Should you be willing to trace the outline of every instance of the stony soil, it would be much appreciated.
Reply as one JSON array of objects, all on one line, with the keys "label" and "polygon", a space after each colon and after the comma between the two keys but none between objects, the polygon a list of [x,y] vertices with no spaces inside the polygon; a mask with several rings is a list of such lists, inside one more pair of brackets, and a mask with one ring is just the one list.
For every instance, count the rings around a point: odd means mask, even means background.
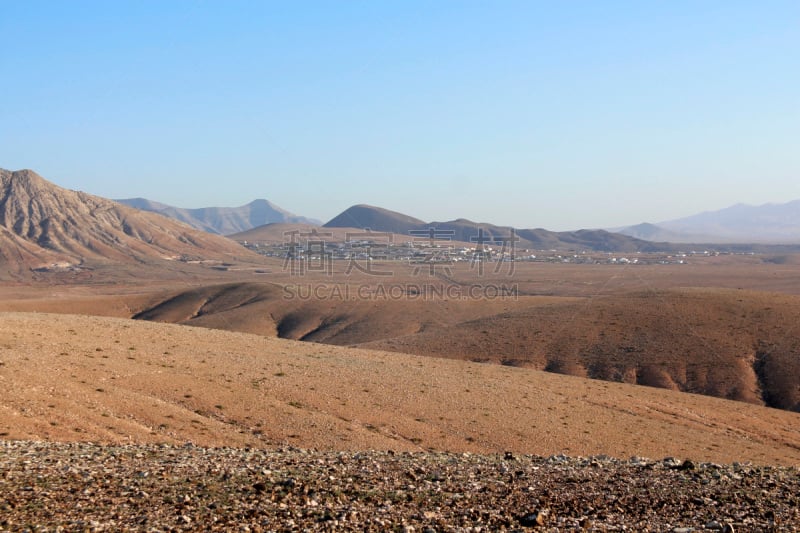
[{"label": "stony soil", "polygon": [[[800,428],[797,413],[659,389],[550,374],[527,369],[296,342],[213,330],[96,317],[0,313],[0,443],[0,531],[449,531],[795,531],[800,530]],[[618,457],[640,454],[658,459],[569,458],[573,455],[606,454]]]},{"label": "stony soil", "polygon": [[103,446],[92,444],[59,444],[28,441],[0,442],[0,531],[171,531],[194,530],[221,531],[522,531],[530,528],[545,531],[794,531],[800,528],[800,477],[796,467],[758,467],[747,464],[718,465],[671,458],[617,460],[602,456],[579,458],[503,454],[495,455],[392,452],[321,452],[290,448],[267,450],[160,445]]}]

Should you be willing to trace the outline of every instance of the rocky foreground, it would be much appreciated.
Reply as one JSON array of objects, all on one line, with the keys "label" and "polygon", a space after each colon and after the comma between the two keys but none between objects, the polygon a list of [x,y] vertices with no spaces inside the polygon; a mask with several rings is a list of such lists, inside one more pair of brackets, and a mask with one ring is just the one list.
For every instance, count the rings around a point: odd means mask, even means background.
[{"label": "rocky foreground", "polygon": [[586,458],[428,453],[356,452],[314,452],[294,448],[271,450],[158,445],[111,446],[12,441],[0,443],[0,531],[170,531],[193,530],[228,531],[410,531],[420,532],[529,530],[650,531],[794,531],[800,529],[800,473],[796,467],[774,467],[745,464],[722,465],[669,458],[655,461],[641,458],[618,460],[603,456]]}]

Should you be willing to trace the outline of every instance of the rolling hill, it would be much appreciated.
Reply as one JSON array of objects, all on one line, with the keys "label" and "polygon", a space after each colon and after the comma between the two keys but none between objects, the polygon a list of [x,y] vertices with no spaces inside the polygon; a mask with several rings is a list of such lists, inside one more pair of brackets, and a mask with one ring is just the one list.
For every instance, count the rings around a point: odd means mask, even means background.
[{"label": "rolling hill", "polygon": [[[349,227],[321,227],[317,225],[294,223],[271,223],[238,233],[226,236],[237,242],[245,242],[267,244],[285,244],[291,242],[292,234],[296,235],[297,241],[303,243],[309,240],[321,240],[327,242],[345,242],[366,238],[364,229]],[[409,235],[392,234],[391,243],[403,243],[409,240]],[[376,239],[385,243],[388,239],[383,231]]]},{"label": "rolling hill", "polygon": [[401,213],[369,205],[361,204],[350,207],[326,223],[323,227],[328,228],[355,228],[394,233],[407,234],[409,230],[425,226],[425,222]]},{"label": "rolling hill", "polygon": [[[5,393],[0,399],[0,435],[9,440],[89,441],[104,443],[161,443],[270,448],[288,445],[322,450],[447,450],[455,452],[514,453],[667,457],[690,457],[695,460],[798,464],[800,444],[796,414],[712,398],[508,367],[297,342],[212,330],[85,316],[0,313],[0,365]],[[187,475],[180,469],[173,474],[183,479]]]},{"label": "rolling hill", "polygon": [[259,199],[239,207],[211,207],[191,209],[176,207],[142,198],[116,200],[131,207],[161,214],[188,224],[196,229],[214,234],[227,235],[238,233],[269,223],[294,223],[314,225],[319,225],[319,221],[295,215],[264,199]]},{"label": "rolling hill", "polygon": [[19,276],[32,271],[64,270],[89,267],[93,264],[142,264],[157,261],[176,261],[231,260],[234,256],[258,258],[233,241],[198,231],[186,225],[155,214],[142,211],[90,194],[63,189],[49,182],[31,170],[12,171],[0,170],[0,269],[5,275]]},{"label": "rolling hill", "polygon": [[522,297],[512,300],[425,300],[409,298],[349,301],[333,298],[290,298],[293,289],[270,284],[245,283],[210,286],[169,293],[137,314],[133,318],[246,332],[291,339],[523,367],[602,380],[631,383],[725,398],[800,412],[800,343],[797,339],[796,317],[800,315],[799,296],[721,289],[702,289],[633,291],[593,298]]},{"label": "rolling hill", "polygon": [[369,348],[534,368],[559,373],[612,381],[619,381],[721,397],[800,412],[800,344],[797,337],[796,317],[800,315],[800,299],[796,296],[714,289],[649,291],[594,298],[587,301],[518,310],[406,336],[363,344]]},{"label": "rolling hill", "polygon": [[484,223],[477,223],[466,219],[438,222],[426,222],[403,214],[377,207],[366,205],[357,205],[349,208],[322,226],[328,228],[346,227],[369,228],[373,230],[408,235],[413,232],[419,239],[427,239],[433,228],[436,239],[470,243],[482,243],[494,246],[503,246],[504,241],[510,247],[510,239],[515,235],[517,248],[630,252],[670,251],[675,247],[667,243],[654,243],[602,230],[581,230],[570,232],[554,232],[543,229],[518,229]]},{"label": "rolling hill", "polygon": [[[179,324],[259,334],[267,336],[339,345],[356,344],[415,333],[492,315],[508,309],[508,303],[504,301],[486,302],[476,306],[471,302],[428,301],[408,299],[379,302],[367,298],[346,301],[336,297],[332,287],[328,288],[330,299],[297,297],[299,289],[291,286],[268,283],[237,282],[170,291],[132,316],[135,319]],[[524,300],[529,305],[550,303],[555,299],[546,297],[535,297]],[[322,287],[317,293],[322,295]]]}]

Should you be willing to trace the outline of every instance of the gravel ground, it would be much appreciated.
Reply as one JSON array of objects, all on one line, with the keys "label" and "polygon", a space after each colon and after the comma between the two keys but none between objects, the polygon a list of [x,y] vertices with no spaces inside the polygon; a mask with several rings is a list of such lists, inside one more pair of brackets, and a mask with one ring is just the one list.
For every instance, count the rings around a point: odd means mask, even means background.
[{"label": "gravel ground", "polygon": [[0,443],[0,531],[403,531],[407,532],[567,530],[612,531],[795,531],[800,529],[800,476],[797,468],[755,466],[747,464],[718,465],[671,458],[618,460],[603,456],[586,458],[430,453],[353,452],[321,452],[290,448],[268,450],[159,445],[112,446],[12,441]]}]

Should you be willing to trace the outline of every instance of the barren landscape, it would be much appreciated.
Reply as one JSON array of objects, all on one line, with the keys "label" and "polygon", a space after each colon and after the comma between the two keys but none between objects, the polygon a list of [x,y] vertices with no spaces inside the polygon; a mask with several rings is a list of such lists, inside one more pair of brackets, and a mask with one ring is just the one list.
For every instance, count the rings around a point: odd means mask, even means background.
[{"label": "barren landscape", "polygon": [[665,457],[672,456],[728,462],[745,458],[763,464],[796,464],[800,457],[800,433],[794,413],[654,388],[592,380],[525,369],[307,343],[198,328],[97,317],[3,313],[0,340],[4,389],[15,393],[3,398],[4,438],[20,439],[83,440],[119,443],[191,442],[206,446],[233,445],[263,447],[286,444],[329,450],[389,449],[409,451],[440,450],[494,453],[508,451],[523,453]]},{"label": "barren landscape", "polygon": [[[0,528],[11,531],[53,528],[104,530],[235,529],[485,531],[524,528],[619,530],[794,530],[798,523],[796,493],[800,460],[800,259],[787,253],[664,252],[626,256],[609,252],[545,251],[528,261],[474,261],[434,261],[430,250],[405,260],[361,259],[363,248],[348,259],[331,259],[312,269],[319,257],[270,256],[151,213],[141,213],[104,199],[58,189],[30,172],[4,173],[0,302],[0,429],[4,453],[0,461]],[[281,237],[314,227],[280,224],[235,237],[281,248]],[[348,228],[335,228],[327,238],[347,240]]]},{"label": "barren landscape", "polygon": [[296,530],[425,530],[429,531],[506,530],[528,527],[546,529],[718,531],[792,530],[797,523],[797,493],[800,434],[796,413],[673,391],[547,373],[531,369],[357,349],[191,327],[110,318],[34,313],[0,314],[0,376],[5,391],[0,416],[3,437],[1,527],[14,532],[32,525],[96,530]]},{"label": "barren landscape", "polygon": [[347,261],[336,262],[332,274],[292,275],[281,262],[264,258],[267,274],[254,275],[245,270],[220,273],[207,269],[179,282],[117,283],[108,280],[77,285],[58,284],[26,289],[7,286],[0,310],[82,313],[197,326],[305,341],[513,366],[721,397],[793,411],[800,410],[800,377],[798,331],[800,272],[788,258],[778,262],[761,256],[703,257],[685,265],[580,265],[516,264],[514,274],[478,272],[466,265],[454,265],[447,273],[420,271],[412,264],[388,263],[376,266],[394,274],[389,278],[347,271]]}]

